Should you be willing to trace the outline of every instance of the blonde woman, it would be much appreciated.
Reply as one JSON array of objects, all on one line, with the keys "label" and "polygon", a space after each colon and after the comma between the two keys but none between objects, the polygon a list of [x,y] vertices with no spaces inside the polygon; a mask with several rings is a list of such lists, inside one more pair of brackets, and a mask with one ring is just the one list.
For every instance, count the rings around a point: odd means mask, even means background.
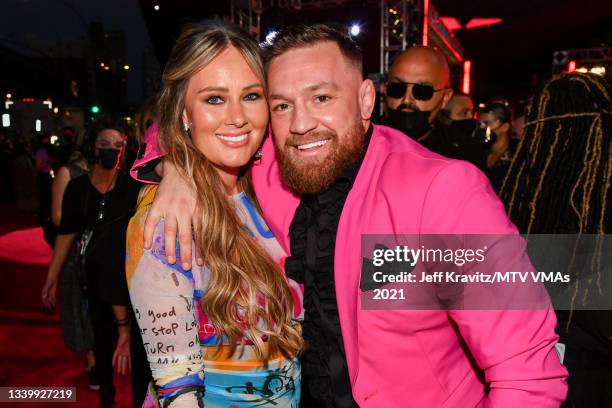
[{"label": "blonde woman", "polygon": [[268,118],[264,72],[258,45],[239,29],[217,20],[190,26],[183,31],[176,42],[163,75],[163,85],[159,103],[159,141],[168,158],[184,175],[197,194],[199,211],[195,225],[199,228],[198,241],[193,243],[199,250],[204,266],[186,270],[166,258],[162,221],[158,224],[151,249],[143,250],[142,240],[144,224],[156,187],[148,187],[143,190],[138,209],[128,228],[127,274],[130,294],[154,378],[154,391],[146,403],[166,407],[298,407],[300,397],[300,367],[297,356],[303,346],[298,325],[302,314],[300,286],[286,279],[281,267],[286,256],[261,217],[250,186],[249,166],[266,133]]}]

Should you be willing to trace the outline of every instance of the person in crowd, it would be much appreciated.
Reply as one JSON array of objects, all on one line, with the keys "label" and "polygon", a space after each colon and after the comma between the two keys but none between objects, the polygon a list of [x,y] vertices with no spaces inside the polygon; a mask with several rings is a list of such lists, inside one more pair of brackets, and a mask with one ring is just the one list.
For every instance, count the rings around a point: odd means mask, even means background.
[{"label": "person in crowd", "polygon": [[16,139],[15,143],[14,156],[12,163],[13,172],[13,183],[15,194],[15,202],[18,209],[25,212],[33,213],[37,211],[38,207],[38,197],[39,195],[37,187],[37,173],[30,144],[28,140],[20,137]]},{"label": "person in crowd", "polygon": [[453,95],[444,109],[449,119],[453,121],[465,120],[469,119],[473,119],[475,114],[474,105],[472,98],[467,94],[458,92],[454,92]]},{"label": "person in crowd", "polygon": [[381,122],[403,132],[429,149],[446,157],[469,161],[484,171],[486,167],[486,156],[496,135],[479,126],[473,118],[474,106],[470,96],[459,93],[455,94],[450,87],[450,71],[446,58],[437,50],[427,47],[413,47],[398,55],[389,70],[388,81],[383,87],[387,110]]},{"label": "person in crowd", "polygon": [[0,128],[0,151],[4,153],[4,152],[11,151],[13,149],[11,140],[7,132],[4,128]]},{"label": "person in crowd", "polygon": [[[509,216],[523,234],[612,234],[612,191],[610,184],[612,169],[612,115],[610,111],[612,88],[604,78],[590,74],[570,73],[553,79],[541,87],[534,96],[525,119],[524,134],[501,190],[501,196],[507,207]],[[612,407],[611,383],[612,373],[612,316],[610,311],[574,310],[574,304],[570,311],[558,311],[558,329],[561,343],[565,344],[564,364],[569,370],[569,392],[564,407]],[[581,299],[590,288],[596,294],[596,288],[585,285],[574,299]]]},{"label": "person in crowd", "polygon": [[491,148],[491,151],[487,158],[487,167],[490,169],[500,162],[500,164],[507,163],[512,160],[509,156],[510,139],[512,119],[511,109],[508,102],[495,102],[484,106],[478,112],[477,117],[479,121],[494,131],[497,137],[495,142]]},{"label": "person in crowd", "polygon": [[510,165],[514,151],[511,147],[512,117],[512,111],[508,102],[493,102],[478,111],[477,118],[481,123],[495,133],[496,138],[490,149],[486,159],[487,174],[492,185],[495,191],[499,191],[501,185]]},{"label": "person in crowd", "polygon": [[61,219],[62,203],[63,196],[69,181],[87,173],[89,169],[89,164],[83,153],[78,150],[74,150],[70,155],[66,164],[58,169],[55,175],[52,186],[51,220],[56,227],[59,227]]},{"label": "person in crowd", "polygon": [[[308,346],[302,357],[303,405],[309,407],[405,407],[408,397],[412,406],[477,407],[558,406],[565,397],[567,373],[556,354],[555,315],[550,307],[538,310],[368,310],[361,307],[360,276],[363,261],[360,242],[362,234],[518,234],[484,175],[468,162],[447,159],[428,150],[396,130],[370,123],[375,100],[374,84],[362,76],[362,53],[350,36],[325,24],[291,26],[280,31],[265,53],[273,138],[265,139],[261,158],[252,167],[252,178],[265,218],[283,248],[291,254],[285,264],[287,275],[304,285],[304,306],[303,337]],[[197,200],[181,165],[176,166],[167,158],[160,167],[163,178],[146,223],[144,245],[151,248],[153,232],[160,218],[165,220],[165,242],[173,243],[179,226],[179,238],[191,234],[191,214]],[[159,152],[150,151],[134,168],[141,177],[145,175],[143,163],[159,157]],[[180,245],[181,262],[193,263],[191,249]],[[167,259],[174,260],[176,248],[166,245]],[[200,236],[205,243],[222,229]],[[156,147],[154,139],[147,144]]]},{"label": "person in crowd", "polygon": [[435,121],[436,125],[429,136],[423,143],[426,147],[435,152],[449,158],[469,161],[483,171],[487,171],[486,161],[492,145],[496,142],[496,134],[490,128],[474,119],[474,105],[469,95],[454,92],[448,104],[437,116]]},{"label": "person in crowd", "polygon": [[14,203],[15,199],[15,193],[13,181],[13,165],[12,163],[15,155],[13,142],[12,140],[4,129],[0,127],[0,202],[5,203]]},{"label": "person in crowd", "polygon": [[[164,407],[297,407],[300,401],[301,371],[297,356],[303,346],[297,320],[301,315],[301,289],[297,284],[288,282],[282,269],[286,255],[261,217],[249,181],[249,168],[266,132],[269,116],[263,66],[257,43],[237,27],[216,20],[186,26],[175,44],[164,72],[159,107],[159,136],[173,166],[185,170],[185,176],[198,195],[198,211],[193,221],[202,235],[193,244],[199,249],[205,266],[191,268],[175,265],[165,255],[165,247],[174,246],[176,241],[163,241],[163,222],[156,226],[153,248],[143,252],[142,240],[144,224],[156,189],[143,189],[138,210],[128,229],[127,274],[130,294],[145,345],[154,379],[155,398]],[[188,245],[181,239],[180,246]]]},{"label": "person in crowd", "polygon": [[55,173],[51,188],[51,228],[45,231],[45,238],[53,248],[55,241],[56,230],[60,224],[62,209],[62,200],[69,181],[82,175],[88,172],[89,163],[83,154],[78,150],[73,150],[65,164],[59,167]]},{"label": "person in crowd", "polygon": [[40,136],[39,141],[39,145],[35,153],[36,168],[37,172],[42,174],[49,175],[52,169],[55,162],[54,158],[52,157],[50,135],[48,132],[46,132]]},{"label": "person in crowd", "polygon": [[[61,218],[52,258],[42,293],[43,304],[50,309],[56,304],[56,294],[60,272],[69,254],[74,240],[79,239],[79,249],[83,255],[86,280],[86,293],[94,337],[93,351],[95,356],[96,372],[100,386],[100,408],[114,407],[115,389],[113,382],[113,366],[121,373],[127,372],[131,367],[133,376],[146,377],[146,362],[137,360],[138,354],[144,355],[141,341],[138,348],[130,348],[130,306],[125,277],[125,235],[129,219],[136,202],[139,186],[120,170],[127,137],[122,126],[105,117],[96,125],[94,146],[97,162],[88,174],[84,174],[69,181],[62,200]],[[137,404],[144,400],[146,389],[133,390],[140,395]],[[114,348],[115,338],[118,345]]]},{"label": "person in crowd", "polygon": [[[45,240],[54,248],[57,229],[61,224],[62,202],[66,188],[70,180],[74,179],[88,173],[89,167],[88,161],[82,153],[78,150],[73,150],[64,165],[58,168],[52,183],[51,198],[51,224],[47,225],[43,228]],[[95,360],[93,352],[90,350],[86,352],[86,367],[89,379],[89,387],[94,390],[99,390],[99,385],[95,369]],[[68,258],[72,255],[74,258],[75,254],[69,254],[67,259],[62,266],[62,276],[68,272],[63,269],[75,266]],[[70,336],[69,332],[65,332],[63,336]],[[77,251],[74,247],[71,251]]]},{"label": "person in crowd", "polygon": [[382,86],[386,104],[386,111],[382,123],[401,131],[410,137],[426,145],[427,140],[436,124],[436,119],[441,109],[445,108],[453,94],[450,84],[450,70],[446,58],[438,51],[432,48],[419,46],[410,48],[399,54],[394,60],[389,70],[387,82]]},{"label": "person in crowd", "polygon": [[52,154],[52,146],[50,140],[50,134],[46,132],[39,137],[39,146],[35,152],[35,162],[37,178],[37,183],[39,202],[37,215],[39,224],[44,226],[50,223],[51,203],[51,188],[53,177],[52,171],[55,160]]},{"label": "person in crowd", "polygon": [[525,119],[525,115],[521,114],[520,116],[516,117],[512,124],[511,146],[513,143],[518,146],[518,142],[523,138]]},{"label": "person in crowd", "polygon": [[78,149],[77,144],[78,138],[78,134],[75,128],[71,126],[65,126],[60,130],[59,135],[59,146],[58,159],[57,161],[59,165],[58,167],[67,165],[71,160],[71,156],[73,152]]}]

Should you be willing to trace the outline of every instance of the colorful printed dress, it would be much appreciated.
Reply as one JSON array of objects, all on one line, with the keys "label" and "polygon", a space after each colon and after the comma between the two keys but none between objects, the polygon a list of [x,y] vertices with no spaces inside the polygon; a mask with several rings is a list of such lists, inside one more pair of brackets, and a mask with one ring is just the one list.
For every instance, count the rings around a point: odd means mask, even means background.
[{"label": "colorful printed dress", "polygon": [[[154,383],[144,407],[195,407],[202,406],[218,408],[269,407],[298,407],[300,399],[301,371],[298,359],[286,359],[280,355],[268,360],[267,364],[256,358],[252,346],[246,345],[242,354],[239,347],[231,357],[226,351],[229,347],[221,345],[222,350],[215,356],[216,346],[218,338],[212,325],[199,305],[199,301],[204,295],[210,279],[210,271],[193,263],[193,269],[185,271],[178,264],[168,264],[165,254],[162,220],[156,229],[151,250],[143,250],[143,238],[144,222],[156,191],[154,186],[144,195],[128,228],[126,270],[130,295],[153,375]],[[248,197],[243,192],[232,197],[244,227],[253,238],[264,247],[276,262],[283,268],[286,255]],[[302,300],[303,291],[300,285],[290,280],[289,284],[294,300],[294,324],[298,325],[303,318]]]}]

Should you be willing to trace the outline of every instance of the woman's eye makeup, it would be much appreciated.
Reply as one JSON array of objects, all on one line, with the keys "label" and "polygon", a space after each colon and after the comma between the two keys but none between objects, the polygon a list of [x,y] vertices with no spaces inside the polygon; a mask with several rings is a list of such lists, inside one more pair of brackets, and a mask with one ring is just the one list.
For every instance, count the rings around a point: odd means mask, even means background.
[{"label": "woman's eye makeup", "polygon": [[[225,100],[223,97],[217,95],[212,95],[214,96],[210,96],[205,99],[206,103],[214,105],[224,104]],[[243,100],[248,101],[254,101],[260,99],[262,96],[262,94],[257,92],[253,92],[248,94],[243,97]]]},{"label": "woman's eye makeup", "polygon": [[251,101],[253,101],[258,99],[262,96],[261,95],[260,93],[252,92],[254,93],[250,93],[244,97],[244,100]]},{"label": "woman's eye makeup", "polygon": [[216,105],[220,104],[224,102],[223,98],[219,96],[211,96],[206,99],[207,104],[208,103],[211,104]]}]

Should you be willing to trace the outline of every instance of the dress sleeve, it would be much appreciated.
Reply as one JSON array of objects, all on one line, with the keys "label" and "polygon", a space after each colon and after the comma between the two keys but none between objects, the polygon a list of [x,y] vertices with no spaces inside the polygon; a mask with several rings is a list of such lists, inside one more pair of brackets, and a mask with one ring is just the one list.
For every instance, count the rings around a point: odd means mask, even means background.
[{"label": "dress sleeve", "polygon": [[[198,333],[198,323],[196,309],[198,305],[194,300],[195,286],[192,273],[199,273],[199,270],[183,271],[180,267],[168,263],[165,257],[165,250],[163,246],[163,221],[157,226],[154,236],[154,243],[152,249],[143,251],[129,279],[130,296],[152,373],[156,390],[162,407],[198,406],[196,401],[201,401],[204,388],[202,353]],[[136,236],[139,232],[129,231],[127,237]],[[141,225],[139,222],[131,225]]]}]

